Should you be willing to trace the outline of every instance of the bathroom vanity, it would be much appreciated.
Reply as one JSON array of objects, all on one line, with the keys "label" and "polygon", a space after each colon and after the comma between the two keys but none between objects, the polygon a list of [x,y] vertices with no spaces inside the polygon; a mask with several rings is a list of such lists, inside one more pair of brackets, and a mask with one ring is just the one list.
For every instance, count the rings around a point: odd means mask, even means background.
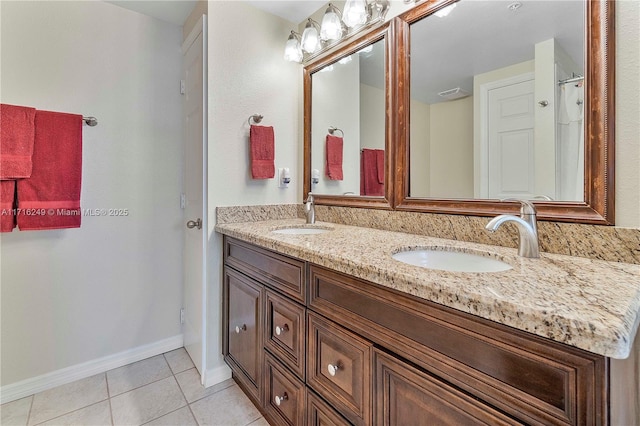
[{"label": "bathroom vanity", "polygon": [[[541,259],[519,259],[512,249],[334,224],[321,224],[324,234],[274,233],[278,228],[305,227],[299,219],[290,220],[218,225],[215,230],[224,234],[224,354],[237,382],[273,424],[291,425],[312,424],[426,424],[609,424],[609,358],[627,358],[637,327],[640,298],[637,279],[640,266],[544,254]],[[493,273],[463,273],[431,270],[398,262],[390,254],[413,247],[455,248],[493,256],[512,266],[511,270]]]}]

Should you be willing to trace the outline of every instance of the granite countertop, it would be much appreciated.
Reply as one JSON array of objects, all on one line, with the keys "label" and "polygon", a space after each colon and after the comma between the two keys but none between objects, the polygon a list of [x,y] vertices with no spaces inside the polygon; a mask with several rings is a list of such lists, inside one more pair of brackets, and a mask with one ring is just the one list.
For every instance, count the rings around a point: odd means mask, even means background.
[{"label": "granite countertop", "polygon": [[[303,218],[249,222],[217,224],[216,231],[278,252],[323,266],[437,303],[491,320],[559,342],[609,357],[622,359],[628,357],[640,320],[640,265],[592,260],[579,257],[542,253],[538,260],[519,257],[516,249],[323,222],[317,222],[314,226],[330,228],[331,232],[309,235],[273,234],[274,229],[305,226]],[[424,268],[403,263],[392,258],[393,253],[411,248],[434,247],[453,247],[476,253],[480,252],[510,264],[513,268],[507,271],[484,273],[451,272]]]}]

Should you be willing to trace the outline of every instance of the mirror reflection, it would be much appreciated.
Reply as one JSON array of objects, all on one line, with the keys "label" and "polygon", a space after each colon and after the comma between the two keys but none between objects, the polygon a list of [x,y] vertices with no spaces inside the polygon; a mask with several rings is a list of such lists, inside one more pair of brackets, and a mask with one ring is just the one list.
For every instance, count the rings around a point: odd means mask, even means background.
[{"label": "mirror reflection", "polygon": [[583,118],[585,61],[584,56],[585,4],[579,1],[462,1],[425,18],[410,25],[410,197],[477,199],[498,199],[509,198],[570,201],[584,201],[584,131]]},{"label": "mirror reflection", "polygon": [[374,43],[365,47],[354,53],[324,67],[311,75],[311,93],[312,97],[311,118],[311,189],[314,193],[330,195],[349,195],[384,196],[385,182],[384,171],[385,167],[386,104],[385,81],[385,40],[381,39]]}]

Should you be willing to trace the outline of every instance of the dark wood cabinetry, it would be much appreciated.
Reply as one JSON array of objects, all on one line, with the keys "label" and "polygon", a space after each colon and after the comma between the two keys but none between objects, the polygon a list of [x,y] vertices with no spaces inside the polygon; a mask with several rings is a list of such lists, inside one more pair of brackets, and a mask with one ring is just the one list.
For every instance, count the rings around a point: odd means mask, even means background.
[{"label": "dark wood cabinetry", "polygon": [[225,358],[233,370],[236,380],[262,409],[270,423],[287,425],[367,425],[496,424],[595,425],[608,424],[608,360],[604,357],[564,345],[315,265],[309,264],[230,238],[225,238]]}]

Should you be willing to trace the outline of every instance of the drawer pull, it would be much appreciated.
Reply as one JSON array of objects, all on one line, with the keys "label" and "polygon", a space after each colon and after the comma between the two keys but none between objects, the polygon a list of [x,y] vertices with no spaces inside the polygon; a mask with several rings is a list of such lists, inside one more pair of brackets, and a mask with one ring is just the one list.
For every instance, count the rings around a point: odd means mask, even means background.
[{"label": "drawer pull", "polygon": [[241,326],[237,326],[235,327],[235,331],[238,335],[241,331],[246,331],[247,329],[247,328],[246,324],[244,324],[240,327]]},{"label": "drawer pull", "polygon": [[279,406],[280,406],[282,402],[288,400],[288,395],[285,391],[282,396],[275,396],[274,400],[276,405]]},{"label": "drawer pull", "polygon": [[275,331],[276,335],[280,336],[283,333],[289,331],[288,323],[287,325],[286,323],[281,327],[277,326],[275,327]]},{"label": "drawer pull", "polygon": [[328,364],[327,369],[330,376],[335,376],[337,372],[337,371],[341,369],[341,367],[340,363],[336,363],[335,365],[331,364]]}]

